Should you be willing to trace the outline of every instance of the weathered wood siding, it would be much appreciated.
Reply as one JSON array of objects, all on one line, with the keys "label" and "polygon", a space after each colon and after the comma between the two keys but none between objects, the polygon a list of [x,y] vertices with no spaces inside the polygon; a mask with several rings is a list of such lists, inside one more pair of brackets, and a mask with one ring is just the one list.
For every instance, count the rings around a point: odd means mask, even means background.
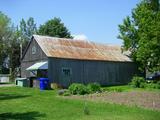
[{"label": "weathered wood siding", "polygon": [[[34,40],[32,40],[28,47],[28,48],[24,57],[23,56],[23,60],[21,62],[21,77],[28,77],[30,76],[30,72],[25,70],[27,69],[25,68],[27,68],[36,63],[37,62],[44,61],[48,60],[47,56],[46,56],[39,46],[37,42]],[[32,47],[35,46],[36,48],[36,53],[34,54],[32,54]]]},{"label": "weathered wood siding", "polygon": [[[50,58],[48,59],[49,63],[49,67],[48,72],[49,78],[53,83],[57,83],[65,87],[69,86],[72,83],[83,83],[85,84],[93,82],[97,82],[101,84],[102,85],[109,85],[122,84],[126,84],[131,81],[132,76],[139,73],[136,65],[132,62],[114,62],[96,61],[78,60],[62,59],[54,58]],[[63,74],[62,73],[62,68],[71,68],[72,72],[72,73],[69,79],[65,79]]]}]

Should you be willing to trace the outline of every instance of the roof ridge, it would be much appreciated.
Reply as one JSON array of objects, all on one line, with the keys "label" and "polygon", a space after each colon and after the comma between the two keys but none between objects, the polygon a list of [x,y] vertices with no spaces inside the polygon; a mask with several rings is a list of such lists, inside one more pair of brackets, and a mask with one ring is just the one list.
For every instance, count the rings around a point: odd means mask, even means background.
[{"label": "roof ridge", "polygon": [[115,47],[122,47],[119,45],[115,45],[107,43],[102,43],[96,42],[89,40],[73,39],[69,38],[62,38],[50,36],[44,35],[46,36],[35,34],[32,36],[36,37],[40,37],[54,39],[52,38],[59,40],[65,40],[69,41],[67,40],[73,41],[77,41],[87,43],[92,43],[104,46]]}]

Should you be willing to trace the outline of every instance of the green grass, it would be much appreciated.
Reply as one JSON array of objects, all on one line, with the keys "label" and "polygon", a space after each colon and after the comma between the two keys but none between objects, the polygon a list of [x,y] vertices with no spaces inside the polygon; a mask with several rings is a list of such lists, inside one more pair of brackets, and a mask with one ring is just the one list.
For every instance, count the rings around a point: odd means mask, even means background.
[{"label": "green grass", "polygon": [[85,101],[79,100],[75,100],[65,99],[62,97],[57,97],[56,91],[55,90],[45,91],[41,91],[38,89],[31,88],[9,87],[3,87],[1,88],[0,89],[0,119],[3,120],[12,120],[16,119],[21,120],[159,120],[160,116],[160,111],[156,111],[144,109],[136,107],[129,107],[122,105],[111,104],[96,102],[88,102],[87,100],[87,107],[89,111],[90,115],[85,115],[83,109],[84,111],[84,107]]},{"label": "green grass", "polygon": [[126,91],[124,92],[133,90],[133,88],[127,85],[121,85],[119,86],[112,86],[104,87],[102,88],[106,91],[111,91],[122,92]]}]

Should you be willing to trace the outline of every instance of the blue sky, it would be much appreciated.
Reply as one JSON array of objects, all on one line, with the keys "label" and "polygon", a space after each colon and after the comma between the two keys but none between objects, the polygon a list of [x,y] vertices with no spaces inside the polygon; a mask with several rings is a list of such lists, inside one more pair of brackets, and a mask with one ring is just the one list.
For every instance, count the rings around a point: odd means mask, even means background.
[{"label": "blue sky", "polygon": [[46,21],[55,17],[60,17],[62,21],[69,30],[73,35],[85,35],[89,40],[102,43],[116,44],[121,45],[122,41],[118,39],[117,38],[119,32],[118,31],[118,24],[121,24],[123,20],[126,16],[131,14],[131,10],[137,6],[135,5],[141,1],[139,0],[0,0],[0,11],[1,11],[10,17],[15,25],[19,24],[19,22],[22,18],[27,19],[30,17],[34,18],[38,26],[41,24],[45,23]]}]

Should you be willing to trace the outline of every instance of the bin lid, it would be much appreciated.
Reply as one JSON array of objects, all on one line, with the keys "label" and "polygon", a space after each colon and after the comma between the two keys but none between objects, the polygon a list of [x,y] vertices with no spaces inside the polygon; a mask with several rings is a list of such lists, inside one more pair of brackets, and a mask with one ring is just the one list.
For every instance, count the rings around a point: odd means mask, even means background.
[{"label": "bin lid", "polygon": [[49,81],[49,79],[47,78],[39,78],[40,81]]},{"label": "bin lid", "polygon": [[26,69],[26,70],[31,71],[40,69],[38,70],[47,70],[48,68],[48,62],[46,61],[44,62],[39,62],[34,64]]},{"label": "bin lid", "polygon": [[27,78],[17,78],[14,80],[19,81],[27,80]]}]

